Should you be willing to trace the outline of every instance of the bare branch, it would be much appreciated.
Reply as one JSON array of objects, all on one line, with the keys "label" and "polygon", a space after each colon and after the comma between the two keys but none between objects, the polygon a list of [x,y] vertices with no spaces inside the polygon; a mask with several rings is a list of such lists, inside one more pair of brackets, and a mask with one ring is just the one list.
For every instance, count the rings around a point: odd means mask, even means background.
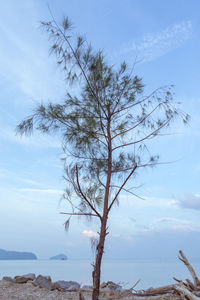
[{"label": "bare branch", "polygon": [[84,200],[88,205],[95,213],[100,219],[102,222],[102,217],[95,208],[90,202],[87,198],[82,191],[81,186],[80,188],[79,178],[78,171],[78,167],[76,164],[76,177],[78,189],[81,195]]},{"label": "bare branch", "polygon": [[195,272],[193,268],[182,251],[180,250],[179,252],[180,256],[178,256],[179,260],[180,260],[185,264],[189,271],[193,279],[195,287],[196,287],[200,286],[200,281]]},{"label": "bare branch", "polygon": [[132,142],[117,146],[111,150],[113,151],[120,148],[125,147],[132,145],[134,145],[150,138],[154,136],[156,136],[154,135],[158,133],[156,132],[158,132],[169,123],[170,119],[168,120],[164,123],[163,124],[163,125],[159,127],[148,135],[144,137],[139,140]]},{"label": "bare branch", "polygon": [[163,165],[175,163],[179,161],[180,160],[176,160],[176,161],[162,162],[148,163],[140,165],[138,163],[138,168],[148,167],[148,166],[152,167],[158,165]]},{"label": "bare branch", "polygon": [[153,96],[156,92],[162,89],[163,88],[158,88],[156,89],[149,95],[134,103],[128,106],[124,107],[124,108],[114,112],[113,115],[116,114],[117,114],[125,110],[127,110],[133,107],[142,103]]},{"label": "bare branch", "polygon": [[119,194],[129,179],[133,174],[137,168],[137,165],[134,166],[134,167],[123,183],[114,197],[108,209],[108,213],[110,211]]},{"label": "bare branch", "polygon": [[113,139],[120,135],[125,134],[130,131],[134,129],[140,125],[142,123],[156,110],[161,104],[158,104],[149,114],[145,116],[142,120],[132,127],[126,130],[121,133],[121,132],[112,137],[112,139]]},{"label": "bare branch", "polygon": [[91,216],[94,217],[92,216],[96,217],[100,217],[96,214],[88,213],[70,213],[60,212],[60,214],[63,214],[73,216]]},{"label": "bare branch", "polygon": [[[64,198],[70,203],[73,213],[74,212],[76,208],[79,212],[80,210],[80,213],[84,213],[81,209],[73,204],[70,198],[65,196],[64,194],[63,197]],[[64,178],[66,179],[65,176]]]},{"label": "bare branch", "polygon": [[[123,190],[128,193],[129,193],[138,198],[142,200],[145,200],[143,197],[139,196],[128,189],[122,188],[122,190]],[[120,186],[114,185],[109,186],[111,187],[120,188]]]},{"label": "bare branch", "polygon": [[106,186],[101,180],[99,176],[99,173],[97,171],[97,178],[100,184],[105,188]]}]

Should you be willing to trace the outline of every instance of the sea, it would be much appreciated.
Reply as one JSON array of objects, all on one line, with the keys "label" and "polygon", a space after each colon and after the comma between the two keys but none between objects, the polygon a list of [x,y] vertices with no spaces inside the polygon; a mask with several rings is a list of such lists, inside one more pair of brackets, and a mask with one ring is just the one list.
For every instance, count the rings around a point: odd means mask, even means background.
[{"label": "sea", "polygon": [[[129,288],[135,284],[139,279],[139,284],[134,288],[138,290],[146,289],[152,287],[158,287],[174,283],[173,277],[183,280],[187,278],[191,279],[189,272],[181,261],[168,259],[163,260],[159,259],[155,260],[149,259],[143,260],[139,260],[104,260],[102,264],[101,282],[106,281],[112,281],[120,284],[125,288]],[[92,276],[91,278],[92,268],[91,261],[87,260],[69,260],[0,260],[0,279],[4,276],[12,276],[21,275],[29,273],[34,273],[37,275],[51,276],[53,281],[62,280],[70,280],[79,282],[83,285],[87,284],[88,285],[92,284]],[[196,271],[200,271],[200,259],[196,259],[192,264]]]}]

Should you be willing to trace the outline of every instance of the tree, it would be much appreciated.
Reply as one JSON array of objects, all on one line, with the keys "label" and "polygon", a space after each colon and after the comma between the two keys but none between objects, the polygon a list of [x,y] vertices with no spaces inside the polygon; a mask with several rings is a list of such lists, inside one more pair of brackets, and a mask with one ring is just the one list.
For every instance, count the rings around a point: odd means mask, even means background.
[{"label": "tree", "polygon": [[65,164],[65,176],[68,186],[64,195],[71,205],[72,211],[65,213],[70,216],[65,225],[67,229],[71,216],[84,216],[90,218],[98,218],[100,225],[99,235],[96,250],[96,258],[93,273],[93,300],[98,300],[99,294],[101,264],[107,232],[107,221],[112,208],[119,200],[120,192],[125,191],[133,194],[131,190],[127,188],[127,183],[135,178],[136,174],[142,168],[158,165],[159,155],[150,155],[148,141],[157,137],[169,127],[175,119],[181,118],[185,124],[188,120],[188,115],[179,110],[174,102],[173,87],[162,87],[145,96],[142,79],[130,72],[127,64],[123,62],[118,68],[107,63],[102,51],[94,51],[91,46],[87,44],[84,38],[73,34],[71,23],[67,17],[60,26],[52,16],[52,20],[48,22],[42,22],[42,26],[47,32],[52,43],[50,51],[56,55],[58,64],[64,72],[66,82],[74,85],[79,88],[75,95],[67,92],[65,100],[62,104],[54,104],[50,103],[38,105],[30,116],[24,120],[18,125],[17,130],[22,134],[29,134],[35,129],[43,133],[60,132],[63,139],[64,150],[68,155]]}]

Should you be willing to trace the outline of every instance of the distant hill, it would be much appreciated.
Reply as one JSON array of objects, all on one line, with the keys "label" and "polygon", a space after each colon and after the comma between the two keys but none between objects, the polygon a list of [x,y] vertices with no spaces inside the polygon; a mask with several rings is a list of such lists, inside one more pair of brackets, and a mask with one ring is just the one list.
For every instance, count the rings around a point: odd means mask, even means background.
[{"label": "distant hill", "polygon": [[58,255],[51,257],[50,256],[50,260],[67,260],[68,259],[66,255],[64,254],[58,254]]},{"label": "distant hill", "polygon": [[35,254],[28,252],[22,252],[12,251],[8,251],[1,249],[0,250],[0,260],[36,260],[37,258]]}]

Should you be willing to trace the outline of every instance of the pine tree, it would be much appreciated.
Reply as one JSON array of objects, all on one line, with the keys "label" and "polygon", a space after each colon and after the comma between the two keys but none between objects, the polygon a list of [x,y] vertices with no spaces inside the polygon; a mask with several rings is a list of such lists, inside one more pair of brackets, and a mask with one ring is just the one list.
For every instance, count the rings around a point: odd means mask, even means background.
[{"label": "pine tree", "polygon": [[102,51],[94,51],[92,46],[88,44],[82,36],[77,36],[73,33],[71,23],[67,17],[60,26],[52,16],[52,20],[48,22],[42,22],[42,25],[47,32],[52,44],[50,51],[56,55],[58,64],[64,72],[66,84],[72,84],[79,88],[77,93],[71,94],[67,92],[64,102],[60,104],[51,103],[38,105],[31,115],[18,125],[17,130],[22,134],[29,134],[35,129],[43,133],[60,132],[63,139],[64,150],[68,155],[65,162],[65,175],[67,186],[64,197],[71,204],[72,210],[66,213],[70,216],[65,225],[67,230],[71,216],[84,216],[90,218],[95,218],[99,220],[100,227],[93,273],[93,300],[99,299],[99,293],[101,269],[101,265],[107,231],[107,223],[111,209],[119,200],[120,193],[124,191],[134,194],[131,190],[126,188],[128,182],[133,182],[136,175],[142,168],[158,165],[159,156],[149,154],[149,140],[157,137],[167,129],[175,119],[180,118],[186,124],[189,116],[178,109],[178,104],[174,103],[173,87],[162,87],[155,90],[150,95],[145,95],[142,79],[131,73],[125,61],[118,68],[109,64],[106,60]]}]

